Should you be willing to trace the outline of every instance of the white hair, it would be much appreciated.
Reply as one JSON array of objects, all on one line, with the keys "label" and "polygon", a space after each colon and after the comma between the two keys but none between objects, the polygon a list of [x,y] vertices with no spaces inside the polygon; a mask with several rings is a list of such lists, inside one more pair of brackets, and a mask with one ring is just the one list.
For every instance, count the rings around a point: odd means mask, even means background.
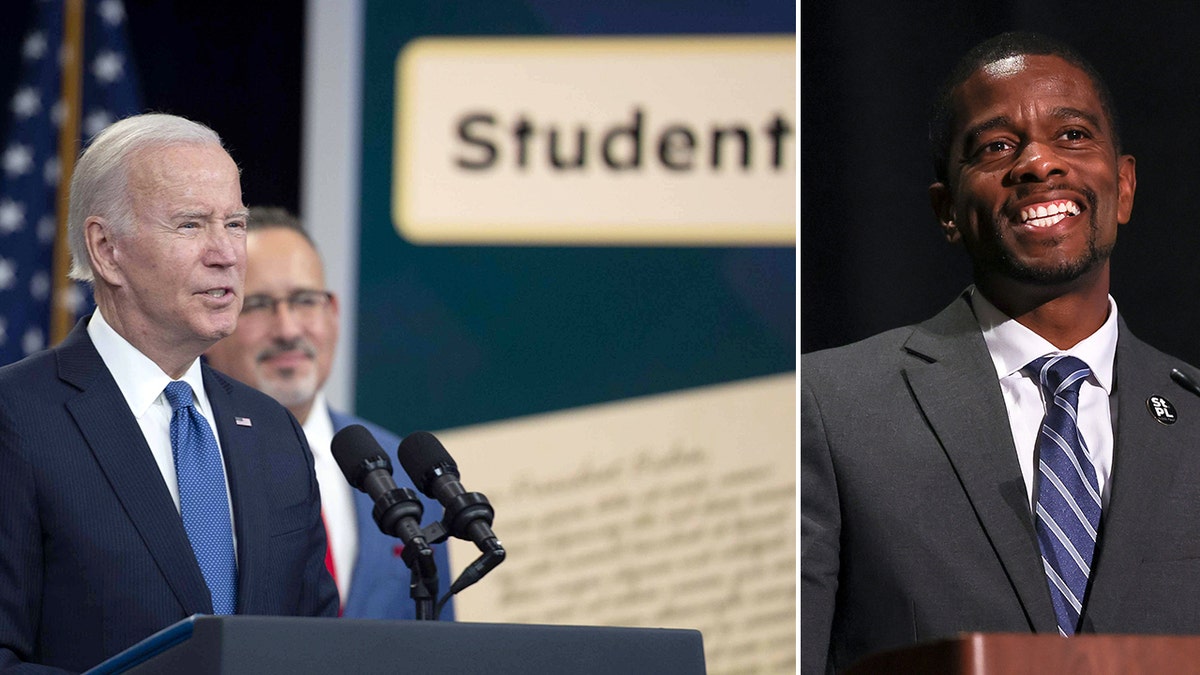
[{"label": "white hair", "polygon": [[173,115],[152,113],[128,117],[109,126],[94,137],[75,165],[71,181],[67,228],[72,260],[69,278],[92,283],[94,279],[86,244],[85,225],[87,218],[94,216],[104,217],[117,231],[129,231],[133,223],[132,203],[128,193],[128,169],[135,153],[149,148],[183,144],[213,144],[223,148],[220,136],[208,126]]}]

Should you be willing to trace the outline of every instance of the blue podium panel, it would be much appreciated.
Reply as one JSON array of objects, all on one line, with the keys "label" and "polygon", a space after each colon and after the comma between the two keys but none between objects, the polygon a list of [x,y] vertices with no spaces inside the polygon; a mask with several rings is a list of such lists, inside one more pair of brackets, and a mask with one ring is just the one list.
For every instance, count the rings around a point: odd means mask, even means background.
[{"label": "blue podium panel", "polygon": [[641,628],[366,620],[249,616],[196,616],[174,625],[89,671],[93,675],[107,675],[111,673],[190,675],[294,675],[338,673],[361,675],[408,673],[452,673],[456,675],[552,674],[593,675],[611,674],[704,675],[705,668],[701,633],[694,630]]}]

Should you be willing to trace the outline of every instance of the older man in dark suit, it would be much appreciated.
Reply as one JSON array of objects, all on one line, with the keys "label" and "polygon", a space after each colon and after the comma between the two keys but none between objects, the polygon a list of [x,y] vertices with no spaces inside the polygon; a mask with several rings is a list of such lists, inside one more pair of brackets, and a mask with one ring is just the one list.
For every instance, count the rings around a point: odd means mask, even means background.
[{"label": "older man in dark suit", "polygon": [[78,162],[72,179],[69,228],[74,278],[93,282],[97,309],[58,346],[0,370],[0,670],[26,663],[81,671],[162,628],[195,613],[309,615],[336,615],[337,591],[324,565],[326,548],[312,458],[297,420],[270,398],[206,367],[198,358],[205,349],[234,330],[241,307],[245,265],[245,218],[237,167],[211,129],[172,115],[143,115],[120,121],[99,134]]},{"label": "older man in dark suit", "polygon": [[975,285],[932,320],[802,359],[801,574],[802,672],[814,674],[843,668],[868,653],[967,631],[1175,633],[1200,633],[1200,398],[1176,383],[1197,379],[1196,370],[1136,339],[1123,322],[1109,293],[1110,262],[1118,228],[1130,219],[1136,185],[1134,158],[1122,152],[1110,95],[1093,68],[1064,45],[1032,34],[1004,34],[973,48],[951,76],[933,116],[931,130],[937,179],[929,191],[946,239],[964,246],[973,263]]}]

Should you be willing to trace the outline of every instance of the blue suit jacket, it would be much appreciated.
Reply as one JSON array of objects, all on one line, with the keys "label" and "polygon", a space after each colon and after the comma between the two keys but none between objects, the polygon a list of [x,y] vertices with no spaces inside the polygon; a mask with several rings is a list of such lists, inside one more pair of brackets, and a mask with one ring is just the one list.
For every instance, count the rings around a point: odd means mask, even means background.
[{"label": "blue suit jacket", "polygon": [[[192,614],[212,612],[210,596],[174,503],[141,431],[117,385],[88,336],[84,318],[61,345],[0,369],[0,670],[26,661],[75,670],[87,669],[150,634]],[[299,423],[276,401],[203,365],[203,379],[222,446],[232,500],[238,559],[238,614],[337,615],[336,587],[324,566],[325,539],[311,454]],[[248,418],[253,426],[237,425],[235,418]]]},{"label": "blue suit jacket", "polygon": [[[354,490],[354,500],[358,532],[359,548],[349,591],[343,610],[343,616],[353,618],[394,619],[415,619],[415,606],[409,594],[410,572],[400,557],[402,549],[399,540],[381,532],[372,515],[373,502],[365,492]],[[335,432],[354,424],[365,426],[393,459],[400,440],[396,435],[363,419],[331,410],[330,414]],[[416,491],[424,507],[423,525],[441,518],[443,510],[440,504],[421,495],[403,470],[397,466],[393,473],[397,486]],[[433,545],[438,572],[439,599],[446,594],[454,575],[450,567],[446,544]],[[438,618],[442,620],[454,620],[453,600],[449,600]]]}]

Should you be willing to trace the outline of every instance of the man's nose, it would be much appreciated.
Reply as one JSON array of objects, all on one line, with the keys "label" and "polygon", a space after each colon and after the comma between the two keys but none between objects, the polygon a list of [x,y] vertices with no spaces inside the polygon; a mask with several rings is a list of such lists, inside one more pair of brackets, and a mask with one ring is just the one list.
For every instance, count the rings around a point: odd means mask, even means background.
[{"label": "man's nose", "polygon": [[239,247],[244,253],[245,243],[245,237],[223,225],[217,226],[211,226],[206,227],[208,234],[206,238],[206,257],[205,262],[210,265],[229,267],[237,264]]},{"label": "man's nose", "polygon": [[1011,181],[1015,183],[1032,182],[1045,182],[1052,176],[1066,175],[1068,171],[1067,164],[1052,145],[1035,141],[1031,141],[1020,147],[1009,175]]},{"label": "man's nose", "polygon": [[278,300],[275,306],[272,320],[275,332],[279,337],[290,338],[298,336],[302,333],[302,326],[299,318],[287,300]]}]

